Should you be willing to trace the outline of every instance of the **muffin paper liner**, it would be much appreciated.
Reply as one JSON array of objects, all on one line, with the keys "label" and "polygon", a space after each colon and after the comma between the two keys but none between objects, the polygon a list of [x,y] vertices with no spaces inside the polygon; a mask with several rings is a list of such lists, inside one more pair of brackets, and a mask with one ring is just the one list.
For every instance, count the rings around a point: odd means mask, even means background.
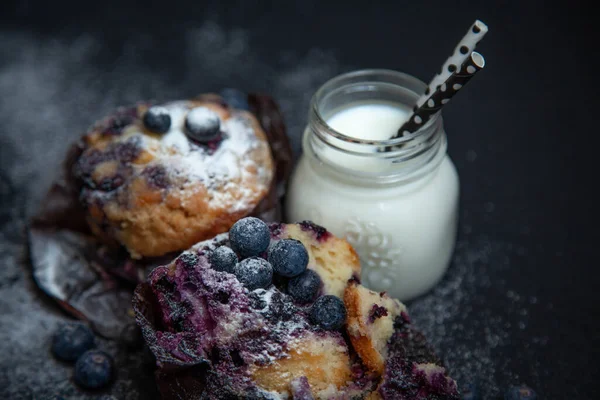
[{"label": "muffin paper liner", "polygon": [[[37,285],[67,312],[76,318],[86,321],[101,336],[111,339],[117,339],[125,326],[134,322],[132,307],[132,296],[136,285],[144,280],[150,271],[156,266],[166,264],[179,253],[173,253],[159,258],[131,259],[124,249],[109,248],[98,241],[92,234],[85,220],[84,212],[78,200],[78,189],[70,174],[73,165],[83,150],[83,145],[80,141],[71,146],[64,161],[62,176],[53,183],[47,194],[39,211],[32,219],[28,229],[29,247],[33,277]],[[282,216],[282,200],[285,193],[285,186],[293,165],[293,156],[283,119],[277,104],[269,95],[248,94],[248,101],[252,112],[261,124],[268,138],[275,164],[275,175],[270,190],[251,214],[269,222],[280,221]]]}]

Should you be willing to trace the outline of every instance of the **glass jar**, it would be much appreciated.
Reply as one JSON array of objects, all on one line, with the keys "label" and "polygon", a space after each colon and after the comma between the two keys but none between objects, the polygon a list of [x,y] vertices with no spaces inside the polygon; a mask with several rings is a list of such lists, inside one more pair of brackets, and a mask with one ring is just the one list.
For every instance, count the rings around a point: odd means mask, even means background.
[{"label": "glass jar", "polygon": [[[447,143],[441,113],[435,114],[419,131],[404,137],[380,140],[362,139],[336,131],[327,122],[344,110],[351,118],[357,105],[384,104],[404,110],[409,110],[426,88],[425,83],[407,74],[386,70],[362,70],[341,75],[325,83],[312,98],[308,123],[303,139],[303,152],[290,181],[286,203],[286,214],[289,221],[310,220],[324,226],[336,235],[347,239],[356,249],[362,264],[362,282],[370,289],[387,292],[403,301],[409,300],[426,292],[440,280],[449,264],[455,243],[458,219],[459,181],[454,165],[446,153]],[[378,137],[377,132],[366,132],[361,137]],[[363,118],[356,113],[355,118]],[[357,124],[365,121],[357,119]]]}]

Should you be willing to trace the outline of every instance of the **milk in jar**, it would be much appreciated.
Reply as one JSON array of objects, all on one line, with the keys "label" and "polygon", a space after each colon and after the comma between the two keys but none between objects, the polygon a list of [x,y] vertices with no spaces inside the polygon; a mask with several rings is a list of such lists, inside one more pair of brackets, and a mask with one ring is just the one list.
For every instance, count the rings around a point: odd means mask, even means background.
[{"label": "milk in jar", "polygon": [[439,281],[448,267],[455,244],[458,218],[459,184],[458,175],[446,151],[447,143],[441,115],[434,115],[422,129],[408,137],[392,138],[409,115],[410,108],[426,87],[424,83],[406,74],[384,70],[366,70],[344,74],[326,83],[313,97],[309,114],[309,122],[303,136],[303,153],[290,180],[285,208],[288,222],[310,220],[347,239],[357,251],[362,265],[362,282],[372,290],[386,291],[393,296],[405,301],[425,293]]}]

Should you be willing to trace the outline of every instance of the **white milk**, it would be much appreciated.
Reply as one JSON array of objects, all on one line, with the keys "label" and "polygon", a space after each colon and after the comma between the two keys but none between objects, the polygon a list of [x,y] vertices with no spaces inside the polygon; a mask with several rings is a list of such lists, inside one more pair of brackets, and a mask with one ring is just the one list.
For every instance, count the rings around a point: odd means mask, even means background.
[{"label": "white milk", "polygon": [[[375,159],[345,154],[337,149],[325,146],[314,149],[310,144],[314,134],[309,126],[305,133],[304,152],[292,176],[287,197],[286,210],[288,221],[311,220],[325,227],[338,236],[345,237],[356,249],[362,264],[362,281],[370,289],[385,291],[402,300],[408,300],[426,292],[442,277],[450,261],[456,239],[459,186],[457,173],[451,161],[445,153],[445,144],[439,151],[439,155],[426,173],[418,178],[394,183],[381,183],[357,180],[349,169],[354,169],[358,173],[369,171],[376,175],[394,167]],[[392,137],[406,118],[409,109],[404,105],[375,101],[371,103],[362,101],[349,104],[327,116],[323,116],[329,126],[336,131],[353,138],[372,140],[384,140]],[[335,174],[327,163],[346,168],[346,172]],[[443,126],[438,134],[445,140]]]},{"label": "white milk", "polygon": [[370,103],[359,103],[343,109],[335,113],[326,120],[327,124],[335,130],[343,134],[357,139],[376,140],[384,140],[389,139],[396,133],[398,129],[407,119],[409,110],[408,107],[397,105],[387,102],[372,102]]}]

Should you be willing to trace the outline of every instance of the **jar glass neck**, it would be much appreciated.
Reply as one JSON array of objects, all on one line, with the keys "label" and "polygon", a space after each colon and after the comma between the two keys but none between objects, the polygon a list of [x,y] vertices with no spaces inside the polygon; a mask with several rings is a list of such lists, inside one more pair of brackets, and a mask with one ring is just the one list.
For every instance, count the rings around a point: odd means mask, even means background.
[{"label": "jar glass neck", "polygon": [[357,180],[381,183],[390,183],[417,179],[436,169],[446,152],[446,140],[441,113],[435,115],[418,131],[408,136],[379,140],[355,138],[333,129],[327,122],[335,113],[356,105],[381,103],[408,109],[412,108],[426,87],[425,83],[409,75],[398,72],[385,70],[363,70],[341,75],[327,82],[316,92],[311,101],[308,126],[304,139],[304,149],[306,155],[328,168],[328,172]]}]

